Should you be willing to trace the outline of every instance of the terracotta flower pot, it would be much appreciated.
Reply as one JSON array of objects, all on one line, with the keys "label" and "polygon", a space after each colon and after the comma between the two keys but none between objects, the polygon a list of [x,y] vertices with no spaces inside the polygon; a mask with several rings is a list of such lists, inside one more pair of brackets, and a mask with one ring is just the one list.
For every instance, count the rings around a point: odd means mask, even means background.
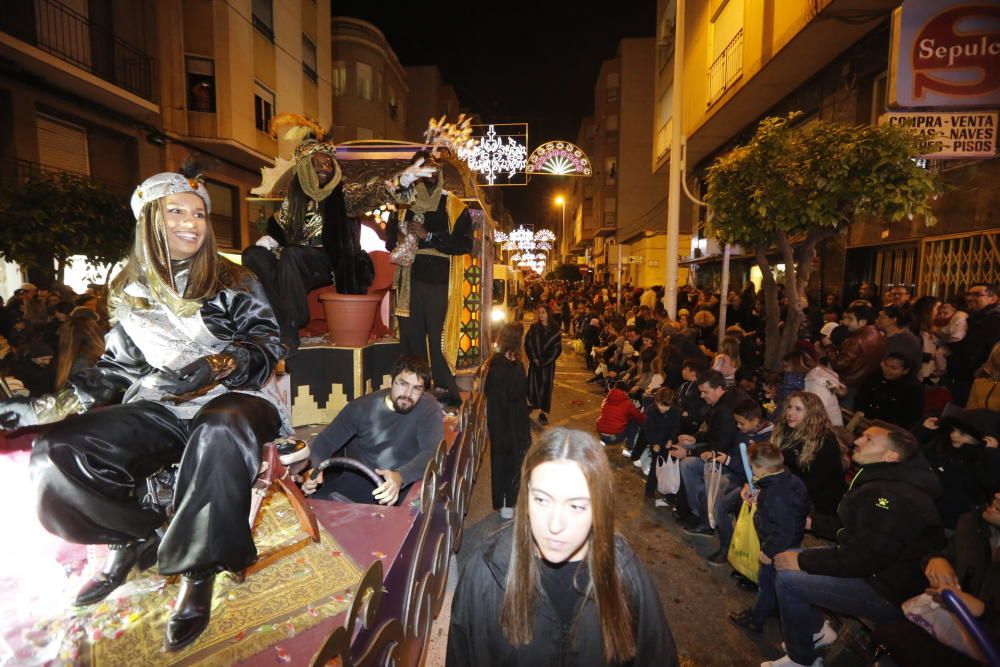
[{"label": "terracotta flower pot", "polygon": [[338,346],[355,347],[365,345],[368,341],[378,307],[383,297],[383,294],[349,295],[328,292],[320,295],[319,299],[324,309],[328,331],[328,338],[332,344]]}]

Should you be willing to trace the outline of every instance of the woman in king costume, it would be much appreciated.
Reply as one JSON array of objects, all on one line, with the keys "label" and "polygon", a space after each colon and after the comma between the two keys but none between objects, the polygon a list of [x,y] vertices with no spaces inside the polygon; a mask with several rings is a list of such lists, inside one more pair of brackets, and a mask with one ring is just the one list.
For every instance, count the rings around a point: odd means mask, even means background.
[{"label": "woman in king costume", "polygon": [[[218,256],[210,222],[211,202],[204,184],[190,173],[161,173],[147,179],[134,192],[131,203],[137,222],[133,250],[111,287],[112,316],[117,321],[106,337],[106,349],[96,366],[72,375],[66,388],[53,395],[0,403],[0,428],[54,423],[37,438],[29,462],[37,491],[37,513],[44,528],[70,542],[109,545],[111,552],[102,570],[81,588],[75,604],[88,605],[104,599],[123,583],[132,567],[146,568],[155,563],[161,575],[182,575],[177,601],[166,626],[166,647],[175,651],[193,642],[208,625],[215,574],[221,570],[240,571],[255,561],[256,551],[248,522],[252,484],[259,470],[262,444],[290,430],[278,402],[263,391],[282,353],[277,322],[260,285],[250,272]],[[165,509],[146,499],[146,478],[178,463],[170,522]]]}]

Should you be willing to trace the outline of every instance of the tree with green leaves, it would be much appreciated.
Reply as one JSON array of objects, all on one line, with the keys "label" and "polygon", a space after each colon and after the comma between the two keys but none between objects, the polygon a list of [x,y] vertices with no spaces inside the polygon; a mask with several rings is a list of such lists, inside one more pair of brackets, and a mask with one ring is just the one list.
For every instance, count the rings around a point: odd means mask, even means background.
[{"label": "tree with green leaves", "polygon": [[62,281],[64,268],[74,255],[85,255],[91,263],[104,268],[103,277],[105,283],[112,266],[124,258],[131,244],[135,223],[128,206],[126,195],[94,180],[65,172],[51,173],[38,172],[0,188],[0,256],[29,270],[52,276],[54,266],[57,280]]},{"label": "tree with green leaves", "polygon": [[[762,275],[767,315],[765,367],[778,370],[782,357],[793,348],[804,316],[802,306],[811,267],[819,243],[836,235],[863,215],[879,218],[888,224],[922,215],[928,227],[937,221],[929,203],[941,191],[939,181],[912,158],[929,152],[926,140],[911,130],[897,126],[853,126],[821,120],[795,127],[800,112],[762,120],[752,140],[716,159],[708,170],[706,199],[710,207],[712,233],[724,244],[738,244],[754,254]],[[784,282],[789,301],[783,332],[775,315],[779,310],[778,287],[769,254],[773,245],[785,266]],[[793,247],[792,237],[802,239]]]}]

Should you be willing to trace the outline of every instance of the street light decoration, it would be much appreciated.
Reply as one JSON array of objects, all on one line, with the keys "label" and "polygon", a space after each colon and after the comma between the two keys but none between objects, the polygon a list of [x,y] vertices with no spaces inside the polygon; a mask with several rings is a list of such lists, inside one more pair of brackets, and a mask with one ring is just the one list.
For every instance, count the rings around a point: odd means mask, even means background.
[{"label": "street light decoration", "polygon": [[494,243],[505,243],[508,239],[507,234],[500,230],[494,230]]},{"label": "street light decoration", "polygon": [[521,124],[525,129],[524,133],[525,143],[521,143],[512,135],[497,135],[495,125],[490,124],[486,134],[458,151],[458,157],[466,162],[470,170],[484,177],[487,185],[494,186],[498,176],[506,175],[508,182],[517,174],[524,172],[527,159],[526,136],[526,125]]},{"label": "street light decoration", "polygon": [[556,237],[553,231],[547,229],[543,229],[538,231],[534,235],[534,240],[537,242],[550,242],[555,241]]},{"label": "street light decoration", "polygon": [[579,176],[592,176],[592,169],[590,161],[584,151],[574,144],[564,141],[550,141],[536,148],[528,159],[526,169],[527,173],[532,174],[566,175]]}]

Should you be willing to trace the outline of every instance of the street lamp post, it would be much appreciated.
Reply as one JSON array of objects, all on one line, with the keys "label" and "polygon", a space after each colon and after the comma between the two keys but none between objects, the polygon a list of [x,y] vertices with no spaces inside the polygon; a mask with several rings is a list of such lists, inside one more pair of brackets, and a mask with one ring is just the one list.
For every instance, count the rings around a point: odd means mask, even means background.
[{"label": "street lamp post", "polygon": [[566,243],[565,214],[565,205],[566,201],[564,195],[557,195],[554,202],[561,207],[561,225],[560,248],[560,261],[563,262],[568,248],[568,243]]}]

